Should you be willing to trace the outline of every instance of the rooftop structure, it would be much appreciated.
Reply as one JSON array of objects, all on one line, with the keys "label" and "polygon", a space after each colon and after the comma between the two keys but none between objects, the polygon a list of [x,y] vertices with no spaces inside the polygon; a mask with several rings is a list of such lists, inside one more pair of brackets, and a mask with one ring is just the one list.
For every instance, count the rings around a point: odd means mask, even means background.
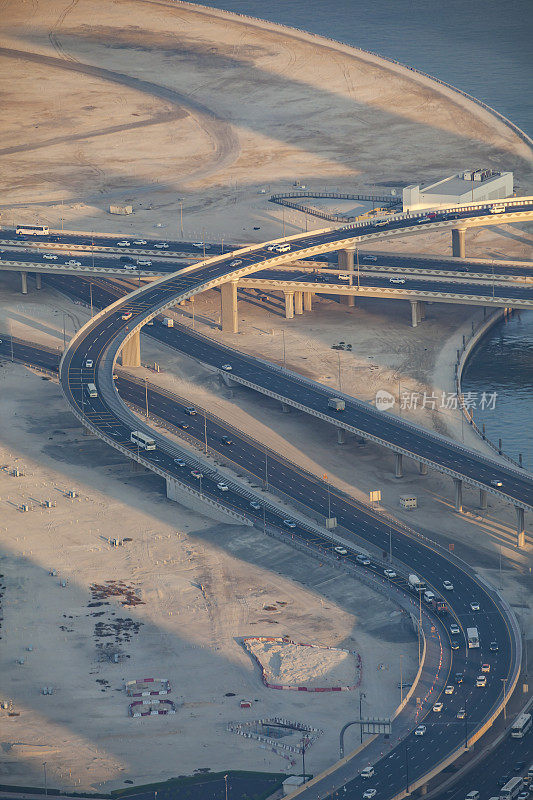
[{"label": "rooftop structure", "polygon": [[472,202],[490,201],[511,196],[513,195],[513,172],[498,172],[488,169],[477,169],[463,172],[447,177],[425,187],[418,185],[409,185],[403,189],[403,211],[416,211],[428,208],[440,208]]}]

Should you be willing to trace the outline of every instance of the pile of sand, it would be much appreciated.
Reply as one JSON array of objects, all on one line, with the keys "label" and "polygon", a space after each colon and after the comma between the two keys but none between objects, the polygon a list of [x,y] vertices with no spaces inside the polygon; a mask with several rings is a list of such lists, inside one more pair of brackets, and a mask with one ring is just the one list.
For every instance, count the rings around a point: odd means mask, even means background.
[{"label": "pile of sand", "polygon": [[308,646],[284,641],[262,641],[254,639],[246,639],[246,646],[255,657],[263,669],[264,678],[267,683],[286,686],[305,686],[309,688],[324,688],[352,686],[356,684],[358,679],[358,666],[355,654],[346,650],[315,646]]}]

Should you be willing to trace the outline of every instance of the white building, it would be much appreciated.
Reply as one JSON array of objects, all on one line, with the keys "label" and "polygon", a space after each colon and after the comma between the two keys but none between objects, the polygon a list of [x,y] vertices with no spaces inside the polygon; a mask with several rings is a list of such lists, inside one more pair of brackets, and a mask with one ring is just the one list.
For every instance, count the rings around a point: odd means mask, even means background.
[{"label": "white building", "polygon": [[484,170],[479,169],[453,175],[424,187],[417,185],[409,185],[403,189],[403,211],[416,211],[429,208],[442,208],[456,205],[488,201],[513,196],[513,172],[496,172],[489,169]]}]

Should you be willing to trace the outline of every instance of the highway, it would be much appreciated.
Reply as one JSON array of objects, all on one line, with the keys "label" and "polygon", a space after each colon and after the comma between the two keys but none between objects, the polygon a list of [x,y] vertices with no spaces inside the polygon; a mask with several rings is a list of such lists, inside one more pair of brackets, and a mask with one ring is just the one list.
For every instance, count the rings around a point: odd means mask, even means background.
[{"label": "highway", "polygon": [[[439,550],[385,521],[372,511],[344,494],[330,491],[331,512],[345,529],[356,534],[352,552],[334,557],[349,562],[360,570],[373,573],[384,580],[383,570],[389,563],[373,557],[369,565],[359,565],[355,557],[361,552],[358,543],[362,538],[378,551],[387,552],[392,541],[393,565],[399,574],[389,582],[403,591],[408,591],[405,578],[411,568],[453,605],[453,617],[447,617],[446,628],[455,620],[462,631],[456,636],[443,632],[449,650],[449,636],[460,644],[444,667],[436,688],[428,697],[416,722],[428,725],[424,737],[409,736],[389,749],[388,756],[380,761],[372,785],[379,789],[379,800],[390,798],[407,780],[414,782],[438,753],[441,758],[450,750],[460,746],[486,716],[491,705],[502,697],[501,677],[508,677],[514,646],[507,621],[494,602],[493,596],[466,570]],[[179,480],[196,488],[201,480],[203,492],[252,517],[259,528],[266,523],[334,555],[333,546],[327,535],[321,536],[299,524],[292,529],[283,524],[284,516],[274,512],[250,492],[224,491],[217,487],[223,476],[198,464],[194,454],[177,453],[170,448],[167,453],[159,447],[154,453],[144,452],[144,457],[174,474]],[[268,455],[268,486],[306,505],[312,514],[324,515],[328,506],[328,492],[325,484],[269,450]],[[261,479],[265,456],[265,448],[206,412],[207,436],[210,449]],[[189,415],[185,410],[189,403],[151,385],[148,392],[149,411],[200,444],[204,442],[204,414]],[[107,408],[100,398],[83,400],[84,413],[128,448],[129,429],[104,419]],[[58,365],[58,353],[14,341],[14,357],[52,369]],[[146,400],[144,383],[120,373],[115,383],[122,397],[143,412]],[[350,774],[351,765],[346,765],[343,777],[349,777],[347,798],[359,797],[369,783]],[[482,646],[480,650],[466,650],[463,630],[472,625],[479,627]],[[487,687],[479,690],[474,684],[482,663],[492,664]],[[0,352],[9,358],[12,344],[5,337],[0,346]],[[439,699],[444,702],[444,710],[436,715],[430,708]],[[453,582],[454,591],[445,593],[442,587],[443,578]],[[481,603],[481,611],[472,613],[469,603],[474,599]],[[467,707],[467,721],[456,719],[458,709]],[[447,683],[455,686],[453,696],[441,694]],[[490,642],[498,642],[498,651],[490,652]],[[459,672],[465,676],[459,685],[454,676]],[[202,479],[192,476],[193,471],[202,470]],[[231,444],[225,444],[223,436],[230,438]],[[97,355],[97,346],[88,355]],[[336,786],[342,776],[335,775]]]},{"label": "highway", "polygon": [[[326,542],[329,537],[296,520],[287,525],[281,513],[272,508],[257,510],[250,506],[250,492],[228,482],[227,492],[220,485],[220,475],[203,467],[191,470],[174,459],[184,456],[168,439],[148,428],[156,442],[156,450],[140,450],[130,439],[131,431],[145,427],[131,413],[120,398],[113,377],[114,362],[124,343],[162,310],[207,289],[266,268],[276,268],[295,256],[310,256],[359,241],[404,231],[449,225],[449,221],[464,217],[495,224],[486,203],[430,217],[404,218],[299,236],[287,240],[286,252],[274,254],[264,245],[247,248],[189,267],[139,289],[99,313],[73,337],[60,363],[60,383],[65,397],[82,422],[109,443],[145,463],[157,473],[190,484],[193,479],[207,497],[263,527],[267,524],[300,538],[321,536]],[[342,526],[380,552],[387,552],[391,534],[394,557],[406,567],[399,574],[412,570],[439,590],[445,575],[454,587],[447,598],[461,630],[474,624],[479,628],[481,647],[472,651],[465,646],[464,635],[460,633],[457,651],[448,646],[436,675],[433,696],[429,694],[419,720],[428,726],[423,736],[408,735],[406,742],[396,742],[378,763],[372,784],[378,791],[378,800],[393,798],[459,750],[464,742],[496,714],[503,698],[502,677],[510,691],[516,679],[521,640],[512,614],[489,588],[476,579],[471,570],[422,540],[391,529],[389,525],[339,498],[334,509]],[[342,425],[401,452],[412,453],[452,475],[458,475],[529,508],[533,500],[532,481],[526,474],[500,465],[435,434],[415,427],[348,397]],[[320,385],[255,359],[248,358],[189,333],[187,338],[182,330],[164,329],[175,337],[173,343],[183,349],[185,340],[193,356],[222,370],[230,362],[232,376],[334,423],[340,418],[327,411],[327,399],[333,393]],[[300,492],[301,501],[310,508],[325,508],[325,495],[305,485],[300,474],[288,472],[285,464],[278,476],[287,494]],[[464,675],[463,684],[457,680],[453,694],[444,696],[444,708],[439,714],[430,710],[438,686],[439,692],[457,671]],[[348,783],[347,797],[359,797],[368,786],[349,763],[341,768]],[[507,202],[509,212],[499,219],[529,218],[533,208],[530,198]],[[331,778],[325,778],[320,785],[306,789],[300,797],[314,798],[332,790]],[[491,663],[486,687],[477,689],[475,679],[483,662]],[[154,413],[181,414],[176,401],[168,409],[154,397]],[[357,548],[347,547],[346,559],[357,563]],[[89,381],[97,383],[97,397],[90,397],[86,388]],[[459,707],[467,707],[466,722],[456,717]],[[502,490],[495,490],[492,481],[503,480]],[[440,635],[441,626],[435,619],[435,632]],[[192,472],[203,472],[202,479]]]}]

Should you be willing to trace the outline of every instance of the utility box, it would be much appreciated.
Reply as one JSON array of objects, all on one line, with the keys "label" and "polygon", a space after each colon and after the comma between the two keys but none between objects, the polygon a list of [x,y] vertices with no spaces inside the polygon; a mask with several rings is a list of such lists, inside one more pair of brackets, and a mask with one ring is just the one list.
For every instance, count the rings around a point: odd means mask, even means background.
[{"label": "utility box", "polygon": [[303,786],[305,780],[303,776],[290,776],[283,781],[283,796],[285,797],[291,794],[299,787]]},{"label": "utility box", "polygon": [[400,507],[411,510],[417,508],[417,497],[412,495],[400,495]]},{"label": "utility box", "polygon": [[109,213],[119,215],[131,215],[133,212],[133,207],[130,205],[109,205]]}]

